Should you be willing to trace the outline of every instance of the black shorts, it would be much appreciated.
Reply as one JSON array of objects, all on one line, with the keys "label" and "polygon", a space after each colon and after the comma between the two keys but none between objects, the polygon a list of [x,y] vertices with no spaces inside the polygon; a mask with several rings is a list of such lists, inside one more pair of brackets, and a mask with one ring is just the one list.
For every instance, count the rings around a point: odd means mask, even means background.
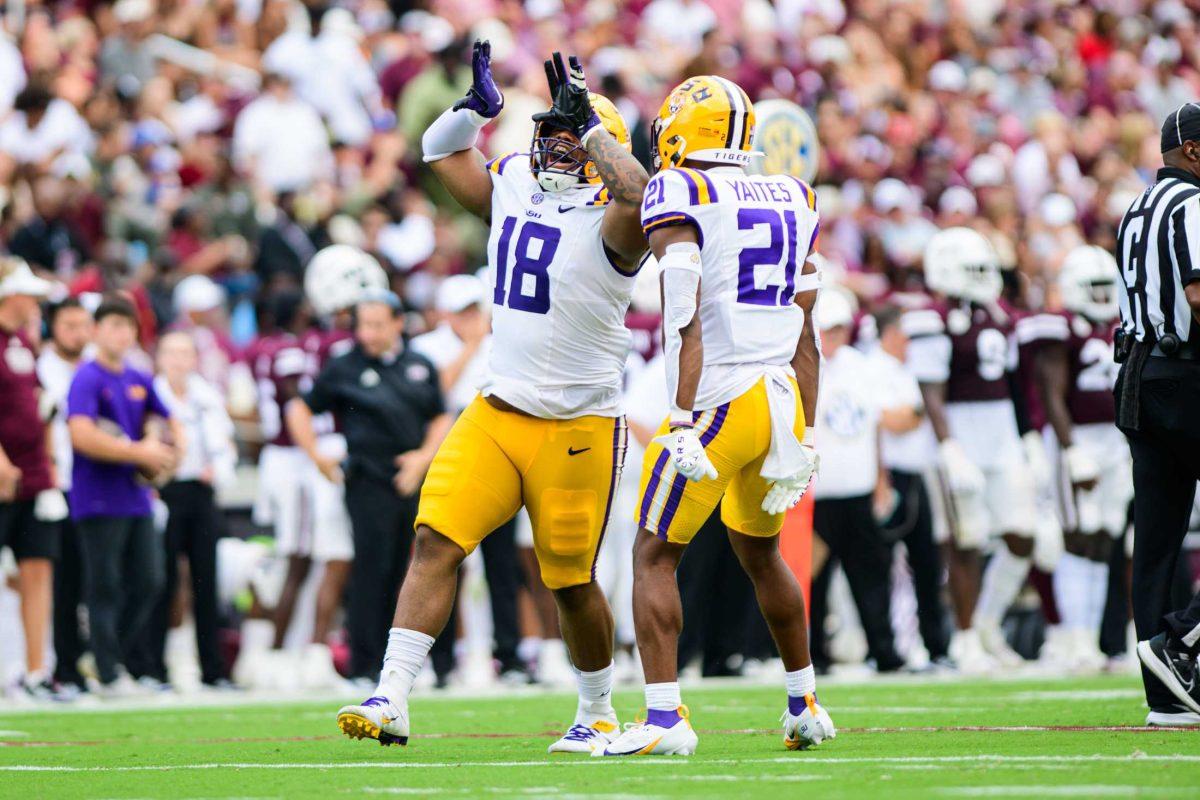
[{"label": "black shorts", "polygon": [[0,548],[9,547],[17,561],[30,558],[44,558],[56,560],[60,557],[60,523],[37,520],[34,514],[34,500],[30,499],[0,504]]}]

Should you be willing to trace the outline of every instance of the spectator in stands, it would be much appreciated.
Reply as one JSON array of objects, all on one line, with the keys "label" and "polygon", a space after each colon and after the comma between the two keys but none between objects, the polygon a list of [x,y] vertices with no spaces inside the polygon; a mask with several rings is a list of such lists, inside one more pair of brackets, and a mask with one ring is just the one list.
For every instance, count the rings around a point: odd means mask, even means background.
[{"label": "spectator in stands", "polygon": [[137,311],[126,298],[116,295],[105,298],[95,312],[94,359],[79,366],[68,393],[67,414],[74,454],[72,485],[70,496],[71,514],[78,528],[87,577],[85,591],[93,651],[103,696],[122,696],[135,691],[123,666],[132,649],[140,645],[164,582],[164,552],[152,525],[150,488],[145,484],[165,481],[177,464],[181,448],[186,447],[181,426],[173,419],[169,426],[174,446],[161,439],[147,426],[153,417],[170,420],[170,412],[156,392],[150,376],[128,365],[126,358],[138,339]]},{"label": "spectator in stands", "polygon": [[244,108],[238,116],[233,133],[232,149],[235,165],[254,185],[256,193],[261,199],[273,199],[282,193],[308,190],[319,182],[333,179],[333,158],[325,128],[320,117],[314,109],[294,94],[291,81],[283,75],[272,73],[264,77],[263,94]]}]

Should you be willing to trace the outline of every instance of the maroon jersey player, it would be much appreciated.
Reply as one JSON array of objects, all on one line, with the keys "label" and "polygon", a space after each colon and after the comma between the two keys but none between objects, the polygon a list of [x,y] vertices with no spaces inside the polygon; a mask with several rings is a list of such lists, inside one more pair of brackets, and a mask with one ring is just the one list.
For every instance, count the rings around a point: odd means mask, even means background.
[{"label": "maroon jersey player", "polygon": [[[1035,542],[1034,491],[1020,441],[1011,375],[1018,362],[1012,319],[997,303],[1002,283],[995,253],[988,240],[969,228],[950,228],[935,235],[926,250],[924,264],[927,286],[939,299],[927,309],[906,314],[905,325],[911,336],[909,362],[922,385],[928,414],[939,444],[939,474],[953,538],[951,576],[959,629],[951,646],[951,654],[966,671],[986,671],[997,662],[1013,664],[1020,660],[1004,640],[998,624],[1025,582]],[[992,537],[1004,541],[990,560],[981,582],[977,562],[978,554]]]},{"label": "maroon jersey player", "polygon": [[1065,552],[1054,574],[1056,594],[1076,668],[1097,668],[1105,663],[1098,647],[1099,629],[1107,592],[1109,558],[1113,540],[1123,532],[1132,495],[1131,461],[1128,446],[1115,424],[1113,388],[1117,367],[1113,358],[1113,339],[1118,311],[1116,295],[1117,264],[1111,254],[1096,246],[1080,246],[1069,253],[1058,276],[1065,310],[1042,324],[1037,357],[1038,374],[1056,449],[1058,508],[1065,534]]}]

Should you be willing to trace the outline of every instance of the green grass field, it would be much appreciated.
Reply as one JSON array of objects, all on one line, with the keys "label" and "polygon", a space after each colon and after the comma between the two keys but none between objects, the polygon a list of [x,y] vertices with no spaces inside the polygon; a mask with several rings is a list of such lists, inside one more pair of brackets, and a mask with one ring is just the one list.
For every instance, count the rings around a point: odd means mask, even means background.
[{"label": "green grass field", "polygon": [[[406,749],[343,739],[334,725],[338,701],[285,703],[235,698],[226,704],[113,710],[103,707],[69,710],[0,709],[0,798],[277,798],[366,796],[562,798],[749,797],[817,796],[821,798],[1054,797],[1199,797],[1200,732],[1140,729],[1145,714],[1136,678],[1112,678],[991,682],[876,680],[852,684],[824,683],[819,693],[840,729],[837,739],[809,752],[786,752],[776,722],[784,701],[780,688],[731,684],[684,689],[701,742],[695,757],[618,760],[546,756],[545,748],[574,707],[571,696],[533,691],[474,699],[424,695],[413,702],[414,737]],[[627,721],[640,710],[640,693],[619,692],[616,707]]]}]

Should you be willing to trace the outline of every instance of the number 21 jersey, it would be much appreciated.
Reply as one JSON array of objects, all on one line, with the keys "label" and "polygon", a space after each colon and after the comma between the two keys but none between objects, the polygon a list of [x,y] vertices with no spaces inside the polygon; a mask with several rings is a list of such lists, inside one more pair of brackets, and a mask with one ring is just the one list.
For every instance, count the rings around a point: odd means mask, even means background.
[{"label": "number 21 jersey", "polygon": [[704,366],[694,408],[701,410],[713,408],[738,397],[753,386],[767,366],[790,365],[803,327],[804,311],[794,304],[795,282],[816,239],[819,228],[815,194],[805,183],[789,175],[749,176],[739,167],[717,167],[706,170],[670,168],[653,177],[644,194],[641,223],[646,234],[665,226],[689,224],[697,229],[702,261],[700,313],[704,346]]},{"label": "number 21 jersey", "polygon": [[528,155],[515,153],[496,158],[487,164],[493,184],[488,254],[493,292],[493,343],[483,395],[494,395],[533,416],[548,419],[568,419],[588,415],[615,417],[621,414],[622,376],[632,336],[624,323],[634,284],[634,274],[619,271],[602,242],[601,225],[610,196],[606,188],[588,183],[564,192],[546,193],[531,174]]}]

